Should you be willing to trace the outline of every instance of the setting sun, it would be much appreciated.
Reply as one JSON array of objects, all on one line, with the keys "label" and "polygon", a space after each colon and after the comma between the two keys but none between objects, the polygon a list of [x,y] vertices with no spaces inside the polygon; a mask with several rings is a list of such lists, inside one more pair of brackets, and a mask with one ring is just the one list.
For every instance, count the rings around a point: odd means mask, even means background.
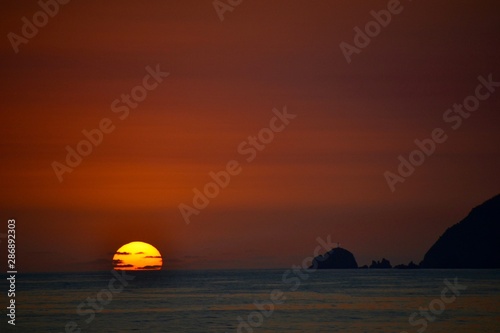
[{"label": "setting sun", "polygon": [[136,241],[124,245],[117,250],[113,258],[113,266],[115,270],[161,270],[163,263],[160,252],[153,246],[147,243]]}]

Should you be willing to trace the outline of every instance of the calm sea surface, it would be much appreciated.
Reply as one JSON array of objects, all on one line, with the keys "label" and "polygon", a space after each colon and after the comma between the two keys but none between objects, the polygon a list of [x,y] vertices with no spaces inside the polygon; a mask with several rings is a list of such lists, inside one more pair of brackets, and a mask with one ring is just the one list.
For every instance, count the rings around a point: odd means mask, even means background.
[{"label": "calm sea surface", "polygon": [[[65,325],[78,325],[82,332],[236,332],[239,325],[242,332],[419,332],[500,332],[500,270],[341,270],[319,271],[304,274],[300,277],[290,274],[283,279],[284,270],[181,271],[172,271],[128,273],[136,277],[119,293],[100,293],[101,299],[106,303],[108,294],[113,297],[99,313],[86,303],[88,298],[94,299],[102,289],[106,290],[113,275],[109,272],[58,274],[21,274],[17,275],[16,310],[16,326],[7,325],[6,307],[8,302],[6,276],[2,275],[0,332],[65,332]],[[441,294],[446,285],[445,278],[453,284],[456,278],[460,286],[466,286],[457,297],[450,292],[446,294],[448,303],[441,301]],[[281,304],[263,307],[263,312],[257,309],[253,302],[269,304],[281,294]],[[427,311],[427,316],[419,314],[419,308],[428,309],[431,303],[436,314]],[[408,322],[413,313],[413,326]],[[80,315],[76,310],[80,304]]]}]

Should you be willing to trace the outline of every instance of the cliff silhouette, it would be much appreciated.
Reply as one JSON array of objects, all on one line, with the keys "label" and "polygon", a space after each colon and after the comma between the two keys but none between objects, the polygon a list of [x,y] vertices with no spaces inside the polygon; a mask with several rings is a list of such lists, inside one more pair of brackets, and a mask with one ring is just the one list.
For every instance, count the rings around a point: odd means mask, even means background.
[{"label": "cliff silhouette", "polygon": [[476,207],[460,222],[447,229],[444,233],[428,251],[425,255],[423,260],[420,264],[420,268],[500,268],[500,194],[496,196]]}]

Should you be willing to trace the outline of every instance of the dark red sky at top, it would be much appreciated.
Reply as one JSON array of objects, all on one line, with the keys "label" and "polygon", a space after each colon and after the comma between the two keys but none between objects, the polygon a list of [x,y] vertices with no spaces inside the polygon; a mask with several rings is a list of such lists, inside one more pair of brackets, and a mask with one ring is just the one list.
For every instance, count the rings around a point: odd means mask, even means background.
[{"label": "dark red sky at top", "polygon": [[[385,9],[388,1],[244,1],[220,21],[210,1],[173,1],[71,1],[16,54],[6,36],[10,32],[20,33],[23,16],[31,17],[39,8],[35,1],[3,4],[0,47],[1,61],[1,221],[17,218],[19,271],[66,271],[110,268],[113,254],[124,243],[139,240],[155,245],[163,255],[166,268],[251,268],[288,267],[311,255],[318,237],[330,236],[355,254],[360,265],[386,256],[394,263],[418,261],[444,230],[464,217],[471,209],[499,192],[500,143],[499,124],[500,90],[493,94],[455,131],[441,119],[446,110],[475,92],[479,75],[491,75],[500,82],[498,1],[402,1],[404,9],[348,65],[338,45],[343,41],[353,43],[354,28],[371,20],[370,11]],[[210,179],[208,172],[222,170],[232,158],[242,162],[242,172],[187,226],[177,208],[180,203],[191,204],[193,187],[202,188]],[[416,147],[413,140],[428,138],[433,129],[442,127],[449,138],[392,194],[383,176],[385,170],[396,172],[399,154],[406,156]],[[66,144],[74,147],[83,137],[81,130],[95,128],[104,117],[112,119],[116,129],[60,183],[51,166],[52,161],[64,162]],[[284,108],[298,116],[249,164],[236,150],[240,143],[269,124],[273,108]],[[170,74],[123,122],[110,109],[111,102],[142,82],[147,67],[157,65]]]}]

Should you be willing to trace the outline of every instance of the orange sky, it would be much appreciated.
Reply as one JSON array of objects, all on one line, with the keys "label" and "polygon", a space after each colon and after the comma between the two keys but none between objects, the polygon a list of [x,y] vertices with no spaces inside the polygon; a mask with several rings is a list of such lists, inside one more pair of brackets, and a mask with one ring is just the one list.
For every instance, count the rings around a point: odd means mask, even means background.
[{"label": "orange sky", "polygon": [[[210,1],[158,1],[119,1],[74,1],[60,8],[60,13],[15,55],[7,38],[0,44],[1,90],[1,218],[4,222],[13,217],[17,219],[19,271],[66,271],[110,268],[114,251],[133,240],[151,243],[162,253],[164,268],[228,268],[287,267],[310,255],[317,237],[329,235],[355,254],[361,265],[383,256],[395,263],[421,260],[426,250],[448,226],[461,220],[469,210],[499,192],[499,121],[500,91],[487,100],[456,132],[447,128],[448,140],[392,194],[382,174],[398,167],[397,155],[410,153],[415,147],[413,140],[426,138],[435,127],[444,127],[442,116],[445,110],[474,92],[478,76],[491,74],[500,82],[498,2],[405,1],[405,8],[348,66],[339,48],[340,41],[353,42],[353,26],[361,26],[371,19],[369,11],[385,8],[387,0],[353,4],[346,1],[245,1],[220,22]],[[209,172],[222,170],[230,159],[245,160],[237,151],[238,144],[269,124],[273,109],[285,107],[297,117],[250,163],[242,163],[243,171],[187,226],[176,206],[192,201],[192,189],[210,181]],[[81,130],[96,128],[102,118],[111,118],[116,129],[59,184],[50,163],[64,161],[66,144],[74,147],[83,137]],[[147,66],[156,66],[171,74],[123,121],[110,109],[111,102],[142,82]],[[31,4],[7,3],[0,14],[2,35],[21,31],[21,17],[33,15],[39,8],[35,0]]]}]

